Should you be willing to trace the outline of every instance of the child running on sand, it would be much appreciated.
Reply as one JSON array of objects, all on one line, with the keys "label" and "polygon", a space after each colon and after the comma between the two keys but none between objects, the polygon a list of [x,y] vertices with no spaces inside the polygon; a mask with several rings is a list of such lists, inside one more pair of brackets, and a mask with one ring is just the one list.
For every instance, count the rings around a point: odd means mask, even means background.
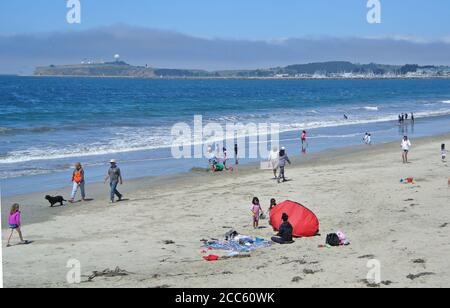
[{"label": "child running on sand", "polygon": [[7,247],[11,247],[10,242],[11,239],[14,232],[14,230],[16,230],[20,238],[20,244],[28,244],[29,242],[24,240],[22,235],[21,228],[21,215],[20,208],[19,204],[15,203],[11,208],[8,223],[9,223],[9,227],[11,230],[7,243]]},{"label": "child running on sand", "polygon": [[259,199],[256,197],[255,197],[252,202],[251,210],[253,218],[253,226],[256,230],[259,226],[259,221],[260,217],[263,212]]}]

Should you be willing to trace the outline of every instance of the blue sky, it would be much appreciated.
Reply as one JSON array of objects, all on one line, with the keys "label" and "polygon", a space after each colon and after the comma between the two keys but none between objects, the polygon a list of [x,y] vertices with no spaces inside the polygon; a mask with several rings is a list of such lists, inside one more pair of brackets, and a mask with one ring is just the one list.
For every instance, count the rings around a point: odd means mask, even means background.
[{"label": "blue sky", "polygon": [[352,36],[367,37],[409,36],[433,39],[450,37],[450,0],[380,0],[382,5],[382,25],[371,25],[366,22],[366,0],[222,0],[80,0],[82,7],[82,25],[68,25],[65,19],[67,9],[65,0],[1,0],[0,5],[0,34],[11,34],[46,32],[60,30],[84,30],[102,26],[107,26],[119,23],[149,28],[173,30],[191,35],[210,38],[219,37],[225,38],[258,39],[317,36],[348,37]]},{"label": "blue sky", "polygon": [[341,60],[363,63],[405,64],[410,63],[419,64],[450,65],[450,0],[380,0],[382,7],[382,23],[374,25],[367,22],[367,0],[151,0],[80,0],[82,7],[82,23],[78,25],[69,25],[66,20],[67,11],[66,0],[0,0],[0,73],[31,74],[37,66],[78,63],[84,59],[99,61],[111,59],[118,52],[126,62],[137,65],[149,65],[153,67],[178,68],[216,69],[261,68],[312,62]]}]

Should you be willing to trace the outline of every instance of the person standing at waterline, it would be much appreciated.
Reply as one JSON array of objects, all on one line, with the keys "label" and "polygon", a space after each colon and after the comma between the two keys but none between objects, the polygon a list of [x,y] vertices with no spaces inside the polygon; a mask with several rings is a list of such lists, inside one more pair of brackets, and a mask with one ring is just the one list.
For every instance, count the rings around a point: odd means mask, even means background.
[{"label": "person standing at waterline", "polygon": [[84,170],[81,164],[82,163],[76,163],[75,166],[75,170],[73,171],[72,178],[73,187],[72,191],[71,198],[68,202],[72,203],[76,200],[75,199],[77,193],[79,187],[80,188],[81,196],[83,201],[85,201],[86,197],[85,192],[85,183]]},{"label": "person standing at waterline", "polygon": [[402,152],[403,163],[406,164],[408,163],[408,156],[410,149],[412,145],[408,137],[409,136],[404,136],[404,137],[401,144],[402,149],[403,153]]},{"label": "person standing at waterline", "polygon": [[274,174],[274,179],[277,179],[277,172],[279,164],[279,152],[277,147],[273,147],[272,151],[269,154],[269,165],[272,169]]},{"label": "person standing at waterline", "polygon": [[302,148],[304,148],[307,144],[307,132],[304,130],[303,129],[301,136]]},{"label": "person standing at waterline", "polygon": [[121,171],[119,167],[118,168],[117,163],[114,159],[110,161],[110,168],[109,168],[107,177],[105,179],[105,184],[109,178],[110,182],[110,189],[111,187],[110,195],[110,199],[111,203],[115,203],[115,196],[119,197],[118,198],[118,202],[122,200],[123,196],[117,189],[118,184],[123,185],[123,181]]}]

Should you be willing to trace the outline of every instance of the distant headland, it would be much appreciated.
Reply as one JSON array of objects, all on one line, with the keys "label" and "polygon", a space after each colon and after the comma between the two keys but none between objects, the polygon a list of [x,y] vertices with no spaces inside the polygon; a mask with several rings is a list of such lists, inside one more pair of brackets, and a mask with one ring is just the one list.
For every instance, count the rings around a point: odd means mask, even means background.
[{"label": "distant headland", "polygon": [[34,73],[35,76],[63,76],[86,77],[118,77],[162,79],[232,79],[371,79],[418,78],[450,78],[450,66],[422,66],[415,64],[398,65],[368,64],[356,64],[344,61],[321,62],[305,64],[299,64],[273,68],[249,70],[228,70],[216,71],[154,68],[147,66],[134,66],[120,60],[117,54],[114,61],[97,63],[85,61],[79,64],[65,65],[52,65],[44,67],[37,67]]}]

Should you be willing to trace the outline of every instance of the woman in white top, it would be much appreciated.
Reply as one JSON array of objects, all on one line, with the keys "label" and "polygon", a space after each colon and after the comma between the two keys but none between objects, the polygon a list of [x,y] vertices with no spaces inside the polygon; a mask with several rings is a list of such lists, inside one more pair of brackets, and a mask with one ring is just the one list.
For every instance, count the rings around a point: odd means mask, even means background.
[{"label": "woman in white top", "polygon": [[269,164],[273,171],[275,180],[277,177],[277,173],[279,162],[279,152],[277,147],[273,147],[273,148],[269,155]]},{"label": "woman in white top", "polygon": [[403,153],[402,155],[403,159],[403,163],[406,164],[408,163],[408,154],[412,145],[408,137],[406,136],[404,136],[404,137],[401,144],[402,149]]}]

